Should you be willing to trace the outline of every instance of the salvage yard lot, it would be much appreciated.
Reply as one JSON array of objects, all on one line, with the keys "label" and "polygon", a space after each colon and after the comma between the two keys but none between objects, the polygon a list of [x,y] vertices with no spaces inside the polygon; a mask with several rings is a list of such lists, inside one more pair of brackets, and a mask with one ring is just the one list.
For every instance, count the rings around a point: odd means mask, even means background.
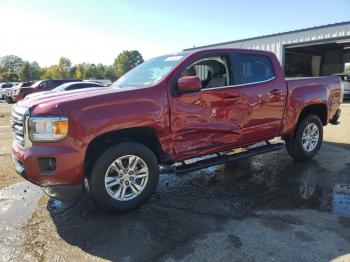
[{"label": "salvage yard lot", "polygon": [[[49,200],[41,194],[38,188],[26,182],[13,171],[10,156],[11,134],[9,126],[11,106],[0,101],[0,260],[60,261],[75,260],[80,261],[93,260],[136,261],[214,261],[329,261],[333,259],[340,261],[350,261],[350,219],[346,214],[350,207],[334,202],[340,196],[347,197],[346,186],[350,186],[350,102],[344,103],[342,109],[341,125],[327,126],[324,132],[324,143],[319,154],[310,162],[295,162],[288,155],[284,149],[279,151],[180,176],[172,174],[162,174],[156,193],[145,205],[134,211],[119,215],[110,215],[99,209],[88,197],[84,197],[78,202],[64,204],[58,201]],[[314,193],[308,200],[301,199],[300,192],[304,185],[313,185]],[[340,195],[339,188],[344,189]]]}]

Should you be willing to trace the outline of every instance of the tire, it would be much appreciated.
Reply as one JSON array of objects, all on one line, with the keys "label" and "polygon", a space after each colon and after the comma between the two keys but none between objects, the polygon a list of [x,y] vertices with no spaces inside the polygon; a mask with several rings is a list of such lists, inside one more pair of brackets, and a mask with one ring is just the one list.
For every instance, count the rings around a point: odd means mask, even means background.
[{"label": "tire", "polygon": [[[93,167],[89,180],[90,191],[93,198],[100,206],[110,212],[117,213],[128,211],[136,208],[148,200],[154,191],[157,185],[159,177],[159,167],[157,159],[154,153],[147,147],[142,144],[134,142],[122,142],[111,147],[102,154],[96,161]],[[133,163],[136,163],[133,169]],[[135,193],[141,188],[138,193]]]},{"label": "tire", "polygon": [[[315,115],[309,115],[304,118],[299,122],[295,133],[293,137],[288,138],[286,141],[286,147],[289,154],[291,156],[296,160],[300,160],[302,161],[307,160],[312,158],[316,155],[320,148],[323,140],[323,126],[321,121],[319,117]],[[308,131],[307,132],[306,128],[311,128],[308,130],[318,130],[314,132],[314,134],[318,133],[318,137],[316,142],[316,136],[312,135],[312,131],[308,139],[302,137],[306,135]],[[309,139],[313,139],[311,144],[304,141],[312,141]]]},{"label": "tire", "polygon": [[4,100],[9,104],[13,104],[14,103],[13,99],[7,96],[4,96]]}]

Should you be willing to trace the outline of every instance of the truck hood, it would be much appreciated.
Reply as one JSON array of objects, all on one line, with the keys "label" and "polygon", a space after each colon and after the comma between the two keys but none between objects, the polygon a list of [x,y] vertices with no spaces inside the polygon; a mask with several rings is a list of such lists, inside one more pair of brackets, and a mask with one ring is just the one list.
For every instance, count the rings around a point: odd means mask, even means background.
[{"label": "truck hood", "polygon": [[97,98],[103,96],[108,96],[112,94],[119,93],[127,92],[131,89],[121,89],[99,88],[89,88],[88,90],[82,89],[71,91],[55,92],[51,92],[38,96],[22,100],[17,103],[18,106],[28,108],[32,110],[38,106],[39,104],[41,108],[46,108],[46,112],[49,108],[53,108],[63,103],[78,101],[82,99],[95,97]]}]

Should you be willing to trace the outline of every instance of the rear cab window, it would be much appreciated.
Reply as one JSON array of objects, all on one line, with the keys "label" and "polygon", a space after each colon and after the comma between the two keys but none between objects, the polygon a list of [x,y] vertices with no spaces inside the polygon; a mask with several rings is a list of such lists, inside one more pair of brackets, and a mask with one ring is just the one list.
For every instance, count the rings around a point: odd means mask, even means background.
[{"label": "rear cab window", "polygon": [[232,56],[233,62],[233,69],[235,72],[235,80],[236,78],[235,84],[252,84],[271,80],[276,77],[275,75],[272,63],[269,57],[264,55],[256,54],[236,54]]}]

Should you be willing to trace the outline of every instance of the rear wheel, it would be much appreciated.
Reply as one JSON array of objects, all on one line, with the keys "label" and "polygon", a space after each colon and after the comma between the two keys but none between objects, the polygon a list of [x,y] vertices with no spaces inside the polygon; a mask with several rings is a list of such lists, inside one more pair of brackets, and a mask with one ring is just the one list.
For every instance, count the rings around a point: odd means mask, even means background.
[{"label": "rear wheel", "polygon": [[114,212],[121,212],[133,209],[141,205],[151,196],[157,185],[159,174],[159,168],[157,158],[151,150],[142,144],[134,142],[124,142],[111,147],[100,156],[94,164],[90,178],[90,189],[92,196],[99,205],[108,210]]},{"label": "rear wheel", "polygon": [[13,104],[14,102],[12,98],[7,96],[3,96],[4,100],[9,104]]},{"label": "rear wheel", "polygon": [[323,126],[321,121],[318,116],[314,115],[309,115],[300,121],[298,125],[297,129],[293,137],[287,139],[286,142],[287,151],[294,159],[299,160],[305,160],[313,158],[319,150],[321,146],[323,138]]}]

